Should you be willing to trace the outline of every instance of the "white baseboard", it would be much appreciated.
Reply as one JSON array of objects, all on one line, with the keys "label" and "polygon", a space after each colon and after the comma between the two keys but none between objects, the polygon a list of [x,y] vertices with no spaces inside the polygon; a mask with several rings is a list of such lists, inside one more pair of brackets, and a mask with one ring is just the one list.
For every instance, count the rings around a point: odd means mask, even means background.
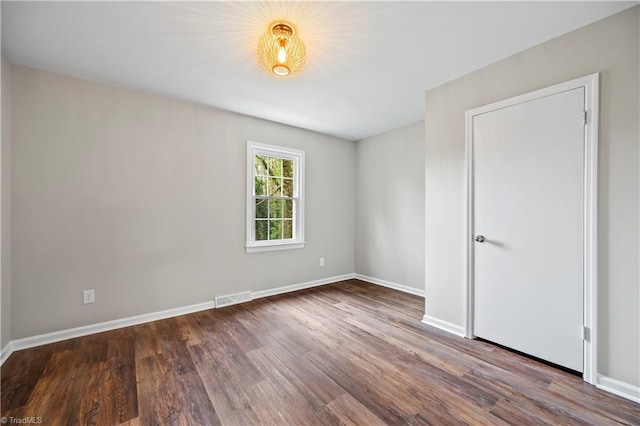
[{"label": "white baseboard", "polygon": [[14,350],[13,347],[12,343],[10,340],[0,351],[0,365],[2,365],[7,358],[12,354]]},{"label": "white baseboard", "polygon": [[596,386],[598,388],[625,398],[637,403],[640,403],[640,387],[632,385],[622,381],[598,374]]},{"label": "white baseboard", "polygon": [[453,324],[431,316],[425,314],[423,318],[422,322],[426,324],[440,329],[460,337],[465,337],[465,331],[464,327]]},{"label": "white baseboard", "polygon": [[397,290],[418,296],[425,297],[425,290],[407,286],[384,280],[359,274],[354,274],[354,278],[374,284]]},{"label": "white baseboard", "polygon": [[[0,352],[0,366],[15,351],[25,349],[74,338],[145,323],[215,308],[215,301],[212,301],[135,316],[53,332],[10,341]],[[318,286],[354,278],[354,274],[347,274],[308,282],[256,292],[252,294],[253,299],[265,297]]]},{"label": "white baseboard", "polygon": [[319,286],[355,278],[353,274],[346,274],[344,275],[331,277],[307,282],[286,286],[265,290],[257,291],[251,293],[252,298],[255,299],[282,294],[295,291]]},{"label": "white baseboard", "polygon": [[15,351],[57,342],[73,338],[80,337],[121,328],[150,322],[201,311],[215,308],[215,302],[211,301],[202,303],[150,313],[114,320],[48,333],[10,341],[12,352]]},{"label": "white baseboard", "polygon": [[[145,323],[215,308],[215,301],[202,303],[119,319],[38,335],[10,341],[0,352],[0,366],[15,351],[34,347],[79,337]],[[252,299],[256,299],[295,291],[319,286],[355,278],[375,284],[424,297],[424,291],[398,284],[358,274],[352,273],[271,289],[251,292]]]},{"label": "white baseboard", "polygon": [[[97,333],[192,313],[215,308],[215,301],[202,303],[119,319],[30,337],[11,341],[0,350],[0,366],[15,351]],[[300,290],[351,279],[357,279],[419,296],[425,297],[424,291],[410,287],[358,274],[347,274],[271,289],[252,292],[252,298],[256,299]],[[635,402],[640,403],[640,387],[636,386],[602,375],[598,375],[596,386],[600,389],[617,395]],[[465,337],[465,328],[425,314],[421,322],[461,337]]]}]

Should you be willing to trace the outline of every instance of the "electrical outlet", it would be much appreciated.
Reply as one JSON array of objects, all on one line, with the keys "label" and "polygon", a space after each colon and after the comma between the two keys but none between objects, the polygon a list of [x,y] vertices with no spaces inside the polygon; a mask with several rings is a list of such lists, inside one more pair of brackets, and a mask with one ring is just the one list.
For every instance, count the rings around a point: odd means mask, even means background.
[{"label": "electrical outlet", "polygon": [[96,290],[93,289],[89,290],[84,290],[83,293],[83,304],[87,304],[94,303],[95,301],[95,291]]},{"label": "electrical outlet", "polygon": [[321,257],[319,263],[321,267],[324,266],[325,266],[325,258],[323,257]]}]

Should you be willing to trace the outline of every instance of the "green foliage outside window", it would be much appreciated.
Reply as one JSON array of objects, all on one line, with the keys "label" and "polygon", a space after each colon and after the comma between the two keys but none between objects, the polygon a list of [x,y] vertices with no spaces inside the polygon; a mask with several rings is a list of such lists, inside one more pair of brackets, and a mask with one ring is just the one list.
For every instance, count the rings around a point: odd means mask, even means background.
[{"label": "green foliage outside window", "polygon": [[294,160],[257,155],[254,159],[255,172],[254,176],[255,206],[255,239],[259,241],[289,239],[293,239],[294,185]]}]

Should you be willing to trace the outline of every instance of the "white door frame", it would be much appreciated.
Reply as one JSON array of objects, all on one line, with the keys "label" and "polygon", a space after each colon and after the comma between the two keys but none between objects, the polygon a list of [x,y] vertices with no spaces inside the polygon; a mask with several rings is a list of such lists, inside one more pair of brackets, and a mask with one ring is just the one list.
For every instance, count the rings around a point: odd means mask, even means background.
[{"label": "white door frame", "polygon": [[595,73],[586,76],[469,110],[465,112],[466,138],[466,190],[467,218],[465,238],[466,258],[465,321],[465,337],[474,339],[473,328],[474,300],[474,248],[473,239],[474,207],[473,203],[474,197],[473,118],[478,115],[512,106],[536,99],[579,88],[585,88],[585,100],[586,122],[584,136],[584,164],[583,168],[584,178],[583,198],[584,202],[583,239],[584,243],[583,252],[584,281],[583,286],[583,316],[585,331],[583,342],[583,377],[586,382],[596,385],[597,376],[597,189],[599,74]]}]

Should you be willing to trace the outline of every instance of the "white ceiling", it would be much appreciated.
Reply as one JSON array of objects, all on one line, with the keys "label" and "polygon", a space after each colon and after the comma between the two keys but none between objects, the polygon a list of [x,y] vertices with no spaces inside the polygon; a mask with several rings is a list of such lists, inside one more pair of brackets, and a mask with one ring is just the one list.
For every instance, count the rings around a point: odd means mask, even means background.
[{"label": "white ceiling", "polygon": [[[423,119],[425,90],[634,5],[639,2],[258,2],[10,2],[2,0],[2,49],[9,61],[102,82],[162,94],[317,131],[351,140],[356,140]],[[307,67],[302,75],[290,79],[276,79],[261,72],[254,57],[257,40],[270,21],[283,17],[293,22],[307,47]]]}]

